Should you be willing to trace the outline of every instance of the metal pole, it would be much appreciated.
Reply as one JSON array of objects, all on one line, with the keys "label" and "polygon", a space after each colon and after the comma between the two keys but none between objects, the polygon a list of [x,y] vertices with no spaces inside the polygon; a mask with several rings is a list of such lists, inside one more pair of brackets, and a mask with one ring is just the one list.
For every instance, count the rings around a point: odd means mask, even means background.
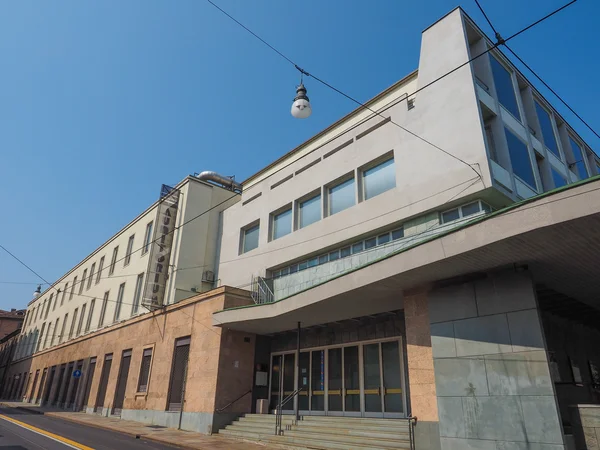
[{"label": "metal pole", "polygon": [[[297,322],[297,337],[296,360],[296,365],[297,379],[296,389],[297,391],[300,387],[301,382],[300,363],[299,359],[300,355],[300,340],[301,326],[301,322]],[[295,405],[296,424],[299,420],[299,391],[298,394],[294,400]]]}]

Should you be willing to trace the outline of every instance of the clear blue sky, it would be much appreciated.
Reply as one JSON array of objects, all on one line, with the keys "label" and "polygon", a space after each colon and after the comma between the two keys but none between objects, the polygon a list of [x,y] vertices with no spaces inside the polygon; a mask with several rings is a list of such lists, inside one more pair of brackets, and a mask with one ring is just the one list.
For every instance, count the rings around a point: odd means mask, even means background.
[{"label": "clear blue sky", "polygon": [[[213,169],[241,181],[353,109],[356,105],[310,80],[306,82],[313,107],[313,117],[304,121],[293,119],[289,112],[298,72],[203,0],[127,0],[34,2],[22,0],[0,4],[0,186],[5,201],[0,220],[0,241],[52,282],[158,198],[161,183],[174,184],[190,173]],[[401,1],[385,0],[307,0],[300,2],[277,0],[214,0],[306,69],[361,100],[369,99],[417,67],[421,31],[457,5],[454,0]],[[600,48],[595,30],[600,12],[600,1],[580,0],[565,11],[512,41],[512,47],[575,107],[596,129],[600,129],[598,79]],[[489,16],[506,37],[561,5],[565,0],[481,0]],[[36,285],[0,284],[0,308],[25,307]],[[0,250],[0,282],[38,282],[37,278]],[[600,142],[550,96],[548,97],[596,151]],[[487,33],[491,32],[472,0],[460,4]]]}]

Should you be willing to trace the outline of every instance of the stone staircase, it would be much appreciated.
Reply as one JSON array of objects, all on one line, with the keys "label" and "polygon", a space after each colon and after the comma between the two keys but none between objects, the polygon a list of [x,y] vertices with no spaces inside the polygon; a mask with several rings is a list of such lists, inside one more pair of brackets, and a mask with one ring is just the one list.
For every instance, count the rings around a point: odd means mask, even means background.
[{"label": "stone staircase", "polygon": [[410,449],[409,426],[407,420],[319,416],[304,416],[296,423],[294,416],[283,416],[282,421],[283,435],[275,436],[275,415],[247,414],[218,432],[220,434],[234,438],[263,443],[272,448],[278,448],[294,450],[316,449],[333,450],[371,450]]}]

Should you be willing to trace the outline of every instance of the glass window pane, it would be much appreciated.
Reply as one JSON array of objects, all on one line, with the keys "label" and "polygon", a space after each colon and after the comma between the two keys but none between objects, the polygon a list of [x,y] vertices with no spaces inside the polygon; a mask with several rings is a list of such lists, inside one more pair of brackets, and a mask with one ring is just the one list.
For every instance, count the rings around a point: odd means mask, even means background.
[{"label": "glass window pane", "polygon": [[311,224],[321,219],[321,195],[318,195],[299,204],[299,228],[302,228]]},{"label": "glass window pane", "polygon": [[290,274],[298,272],[298,264],[294,264],[289,267],[289,270]]},{"label": "glass window pane", "polygon": [[467,217],[474,214],[478,213],[480,210],[480,206],[478,201],[462,206],[462,213],[463,217]]},{"label": "glass window pane", "polygon": [[352,253],[358,253],[362,251],[363,251],[363,243],[362,241],[358,243],[353,245],[352,248]]},{"label": "glass window pane", "polygon": [[560,158],[560,156],[550,116],[547,110],[540,105],[535,101],[535,106],[537,113],[543,137],[544,143],[548,149],[558,157]]},{"label": "glass window pane", "polygon": [[289,274],[290,272],[290,267],[286,267],[282,269],[281,270],[281,276],[285,276]]},{"label": "glass window pane", "polygon": [[307,269],[308,265],[308,261],[304,261],[300,263],[299,264],[299,270],[301,271]]},{"label": "glass window pane", "polygon": [[328,256],[326,255],[322,255],[320,256],[319,257],[319,265],[323,264],[328,262]]},{"label": "glass window pane", "polygon": [[513,83],[511,73],[494,57],[490,55],[490,60],[497,94],[499,102],[520,121],[520,116]]},{"label": "glass window pane", "polygon": [[456,220],[460,218],[460,214],[458,208],[442,213],[442,222],[445,223],[450,222]]},{"label": "glass window pane", "polygon": [[364,192],[365,200],[371,198],[395,187],[396,186],[395,177],[395,171],[394,158],[392,158],[374,167],[363,172]]},{"label": "glass window pane", "polygon": [[584,156],[581,148],[570,136],[569,139],[573,154],[574,161],[573,162],[576,168],[575,172],[576,172],[580,179],[583,179],[588,177],[587,171],[584,160]]},{"label": "glass window pane", "polygon": [[351,255],[351,247],[346,247],[342,249],[341,250],[341,257],[343,258]]},{"label": "glass window pane", "polygon": [[316,257],[308,260],[308,267],[314,267],[318,265],[319,261],[317,257]]},{"label": "glass window pane", "polygon": [[390,234],[388,233],[386,233],[381,235],[377,237],[378,243],[378,245],[381,245],[386,243],[390,241]]},{"label": "glass window pane", "polygon": [[278,214],[273,216],[273,240],[277,239],[291,233],[292,223],[292,212],[291,208]]},{"label": "glass window pane", "polygon": [[259,225],[244,230],[244,234],[243,251],[244,253],[254,249],[258,247],[259,231]]},{"label": "glass window pane", "polygon": [[365,245],[365,249],[369,249],[374,247],[377,245],[376,242],[376,238],[371,238],[364,241]]},{"label": "glass window pane", "polygon": [[563,176],[563,175],[559,173],[556,169],[552,168],[551,167],[552,177],[554,182],[555,188],[558,188],[566,185],[567,184],[566,180]]},{"label": "glass window pane", "polygon": [[512,165],[513,171],[520,179],[535,189],[536,185],[528,149],[526,144],[524,143],[505,127],[506,140],[507,139],[509,153]]},{"label": "glass window pane", "polygon": [[404,232],[403,228],[400,229],[392,231],[391,236],[392,234],[392,240],[396,240],[401,238],[404,237]]},{"label": "glass window pane", "polygon": [[332,215],[342,211],[354,205],[355,204],[355,200],[354,177],[329,189],[329,214]]},{"label": "glass window pane", "polygon": [[339,259],[339,251],[337,250],[333,252],[330,252],[329,255],[329,261],[333,261]]}]

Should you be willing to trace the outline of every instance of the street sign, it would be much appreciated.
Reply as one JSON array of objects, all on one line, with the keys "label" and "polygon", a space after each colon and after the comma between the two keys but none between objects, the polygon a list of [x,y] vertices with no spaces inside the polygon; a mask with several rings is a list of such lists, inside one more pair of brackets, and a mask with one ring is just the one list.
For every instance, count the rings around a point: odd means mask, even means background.
[{"label": "street sign", "polygon": [[73,377],[77,378],[81,377],[82,373],[81,370],[75,370],[72,375]]}]

